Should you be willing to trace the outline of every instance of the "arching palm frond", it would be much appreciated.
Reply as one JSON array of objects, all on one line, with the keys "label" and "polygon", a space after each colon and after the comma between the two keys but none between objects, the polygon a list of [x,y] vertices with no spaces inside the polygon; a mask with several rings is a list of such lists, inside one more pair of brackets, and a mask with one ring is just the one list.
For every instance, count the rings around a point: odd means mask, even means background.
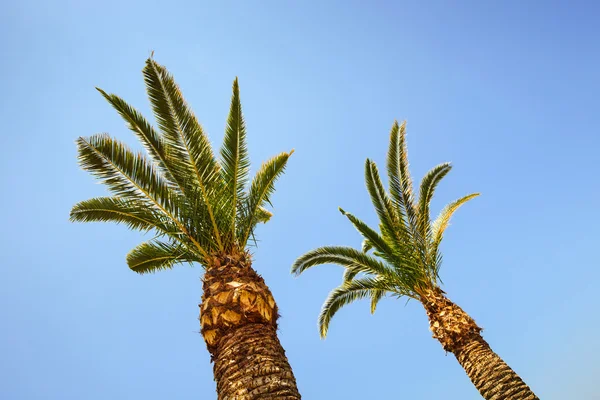
[{"label": "arching palm frond", "polygon": [[382,282],[372,278],[363,278],[344,282],[342,285],[331,291],[328,297],[324,303],[319,316],[319,331],[322,338],[326,337],[330,323],[334,315],[344,306],[361,299],[372,296],[374,291],[386,291],[392,289]]},{"label": "arching palm frond", "polygon": [[201,262],[202,258],[192,252],[181,243],[152,240],[141,244],[134,248],[127,256],[127,262],[129,267],[134,271],[142,274],[170,268],[179,263],[184,263]]},{"label": "arching palm frond", "polygon": [[112,222],[125,224],[131,229],[145,231],[156,230],[158,233],[174,237],[178,237],[184,233],[169,219],[147,207],[146,203],[136,200],[128,200],[117,197],[99,197],[77,203],[72,209],[70,215],[71,222]]},{"label": "arching palm frond", "polygon": [[441,211],[439,215],[433,223],[431,228],[432,232],[431,253],[434,257],[437,257],[437,270],[439,270],[441,260],[441,256],[439,252],[439,247],[443,238],[444,232],[448,226],[452,215],[464,204],[470,200],[480,195],[479,193],[474,193],[463,197],[449,204]]},{"label": "arching palm frond", "polygon": [[340,212],[346,216],[363,237],[361,251],[350,247],[328,246],[315,249],[298,258],[292,267],[292,274],[297,275],[314,266],[324,264],[337,264],[345,267],[342,285],[332,291],[324,306],[319,320],[321,336],[325,336],[332,316],[343,306],[361,298],[369,297],[371,301],[371,311],[374,312],[379,301],[389,292],[398,297],[404,296],[419,300],[433,289],[438,287],[441,258],[438,247],[451,216],[458,207],[478,194],[469,195],[448,205],[433,224],[430,218],[430,204],[437,186],[451,168],[449,163],[440,164],[427,173],[421,183],[418,204],[415,206],[412,184],[408,166],[405,125],[395,122],[391,130],[387,161],[389,184],[389,194],[385,190],[374,162],[367,158],[365,168],[365,179],[368,192],[380,222],[378,232],[356,217],[340,208]]},{"label": "arching palm frond", "polygon": [[438,165],[427,172],[421,182],[419,199],[418,204],[418,230],[423,238],[427,238],[431,236],[430,227],[431,227],[430,206],[436,187],[443,178],[452,168],[449,162]]}]

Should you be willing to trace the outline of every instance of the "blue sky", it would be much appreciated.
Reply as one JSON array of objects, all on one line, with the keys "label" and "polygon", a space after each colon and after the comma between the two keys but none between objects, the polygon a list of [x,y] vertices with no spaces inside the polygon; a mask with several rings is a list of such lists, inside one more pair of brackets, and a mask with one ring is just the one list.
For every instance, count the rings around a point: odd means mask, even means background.
[{"label": "blue sky", "polygon": [[140,70],[150,52],[173,73],[216,146],[221,145],[233,77],[239,76],[253,166],[280,151],[296,149],[274,198],[274,219],[260,230],[254,264],[270,286],[281,309],[280,335],[305,399],[415,398],[480,399],[456,360],[431,338],[423,308],[415,302],[384,300],[375,315],[369,315],[367,302],[356,303],[337,314],[326,340],[320,340],[315,322],[327,292],[341,281],[339,267],[323,266],[295,279],[288,273],[293,260],[304,252],[324,244],[360,245],[360,237],[336,209],[340,206],[371,223],[376,221],[363,182],[364,158],[371,157],[383,168],[389,130],[394,119],[407,120],[412,175],[420,178],[432,165],[451,160],[455,167],[436,193],[434,209],[473,190],[483,194],[458,212],[445,240],[442,275],[447,293],[485,328],[484,337],[543,399],[598,399],[598,295],[598,176],[600,61],[598,6],[592,2],[412,2],[212,2],[21,1],[0,4],[2,156],[0,160],[2,277],[0,283],[0,399],[216,399],[208,353],[198,331],[201,268],[184,268],[140,277],[126,267],[124,255],[144,237],[119,226],[98,224],[76,225],[68,222],[68,211],[75,202],[104,193],[104,189],[76,166],[75,138],[103,131],[134,144],[133,136],[93,87],[117,93],[150,115]]}]

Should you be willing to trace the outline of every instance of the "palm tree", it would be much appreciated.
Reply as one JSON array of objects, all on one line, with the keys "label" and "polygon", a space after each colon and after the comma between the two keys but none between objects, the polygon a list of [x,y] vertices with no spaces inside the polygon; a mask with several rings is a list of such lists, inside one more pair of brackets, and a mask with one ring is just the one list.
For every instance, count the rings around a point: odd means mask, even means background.
[{"label": "palm tree", "polygon": [[367,158],[365,168],[366,185],[380,222],[379,233],[351,214],[340,209],[364,238],[361,251],[350,247],[330,246],[318,248],[300,257],[292,267],[292,273],[298,275],[311,267],[322,264],[338,264],[345,268],[342,284],[330,293],[322,308],[319,319],[320,337],[326,337],[331,319],[340,308],[362,298],[370,298],[373,313],[379,301],[386,295],[398,298],[404,297],[421,302],[427,313],[433,337],[439,340],[445,350],[454,354],[481,395],[487,400],[514,399],[539,399],[521,379],[490,347],[481,335],[481,329],[470,316],[446,297],[440,286],[439,272],[441,264],[440,244],[451,217],[460,206],[479,195],[475,193],[461,198],[447,205],[432,223],[430,216],[430,205],[436,187],[452,166],[448,163],[440,164],[428,172],[421,182],[418,201],[413,194],[412,181],[409,173],[405,135],[405,124],[399,125],[396,121],[391,130],[391,137],[387,160],[387,170],[389,178],[389,195],[384,189],[375,163]]},{"label": "palm tree", "polygon": [[148,154],[134,152],[120,142],[104,134],[77,139],[80,166],[103,182],[113,194],[109,197],[99,197],[77,203],[70,213],[71,220],[79,222],[106,221],[124,224],[132,229],[155,232],[154,238],[134,248],[127,256],[127,264],[133,271],[142,274],[170,268],[179,263],[199,263],[205,270],[202,301],[200,308],[201,331],[214,363],[214,374],[219,399],[300,399],[294,375],[276,334],[278,310],[272,294],[262,278],[252,267],[252,260],[247,246],[257,224],[267,222],[272,214],[263,207],[270,202],[276,179],[281,175],[292,152],[280,154],[263,163],[249,185],[249,160],[237,78],[233,84],[233,93],[220,160],[216,159],[206,134],[184,99],[179,88],[168,71],[151,58],[146,61],[143,73],[148,95],[159,129],[155,129],[141,114],[119,97],[97,89],[121,116],[142,144]]}]

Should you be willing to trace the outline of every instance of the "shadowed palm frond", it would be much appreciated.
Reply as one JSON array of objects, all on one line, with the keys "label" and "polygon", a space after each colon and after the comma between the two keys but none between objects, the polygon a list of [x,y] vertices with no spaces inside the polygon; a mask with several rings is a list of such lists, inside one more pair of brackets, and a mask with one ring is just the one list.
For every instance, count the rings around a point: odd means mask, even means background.
[{"label": "shadowed palm frond", "polygon": [[125,224],[131,229],[145,231],[149,231],[154,229],[160,234],[175,236],[183,234],[171,220],[153,211],[142,202],[134,200],[126,200],[116,197],[98,197],[77,203],[72,209],[70,215],[71,222],[112,222]]},{"label": "shadowed palm frond", "polygon": [[160,270],[172,268],[175,264],[182,263],[203,262],[202,257],[193,253],[180,243],[168,242],[164,242],[157,240],[152,240],[141,244],[134,248],[127,256],[127,261],[129,268],[136,272],[141,274],[159,271]]}]

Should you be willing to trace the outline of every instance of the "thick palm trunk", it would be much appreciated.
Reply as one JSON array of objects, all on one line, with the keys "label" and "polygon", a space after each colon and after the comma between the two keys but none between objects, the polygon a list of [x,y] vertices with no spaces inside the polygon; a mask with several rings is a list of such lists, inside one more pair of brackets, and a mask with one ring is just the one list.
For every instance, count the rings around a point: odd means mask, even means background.
[{"label": "thick palm trunk", "polygon": [[422,297],[424,305],[428,315],[433,337],[439,340],[445,350],[453,353],[481,395],[488,400],[540,400],[517,374],[493,351],[481,335],[481,329],[469,315],[464,312],[461,308],[446,298],[440,288],[426,292]]},{"label": "thick palm trunk", "polygon": [[204,291],[200,308],[201,331],[214,363],[214,376],[219,400],[263,400],[271,399],[294,400],[301,399],[293,373],[276,333],[278,313],[273,296],[261,277],[252,268],[248,254],[243,254],[215,258],[212,266],[206,270],[203,287]]}]

